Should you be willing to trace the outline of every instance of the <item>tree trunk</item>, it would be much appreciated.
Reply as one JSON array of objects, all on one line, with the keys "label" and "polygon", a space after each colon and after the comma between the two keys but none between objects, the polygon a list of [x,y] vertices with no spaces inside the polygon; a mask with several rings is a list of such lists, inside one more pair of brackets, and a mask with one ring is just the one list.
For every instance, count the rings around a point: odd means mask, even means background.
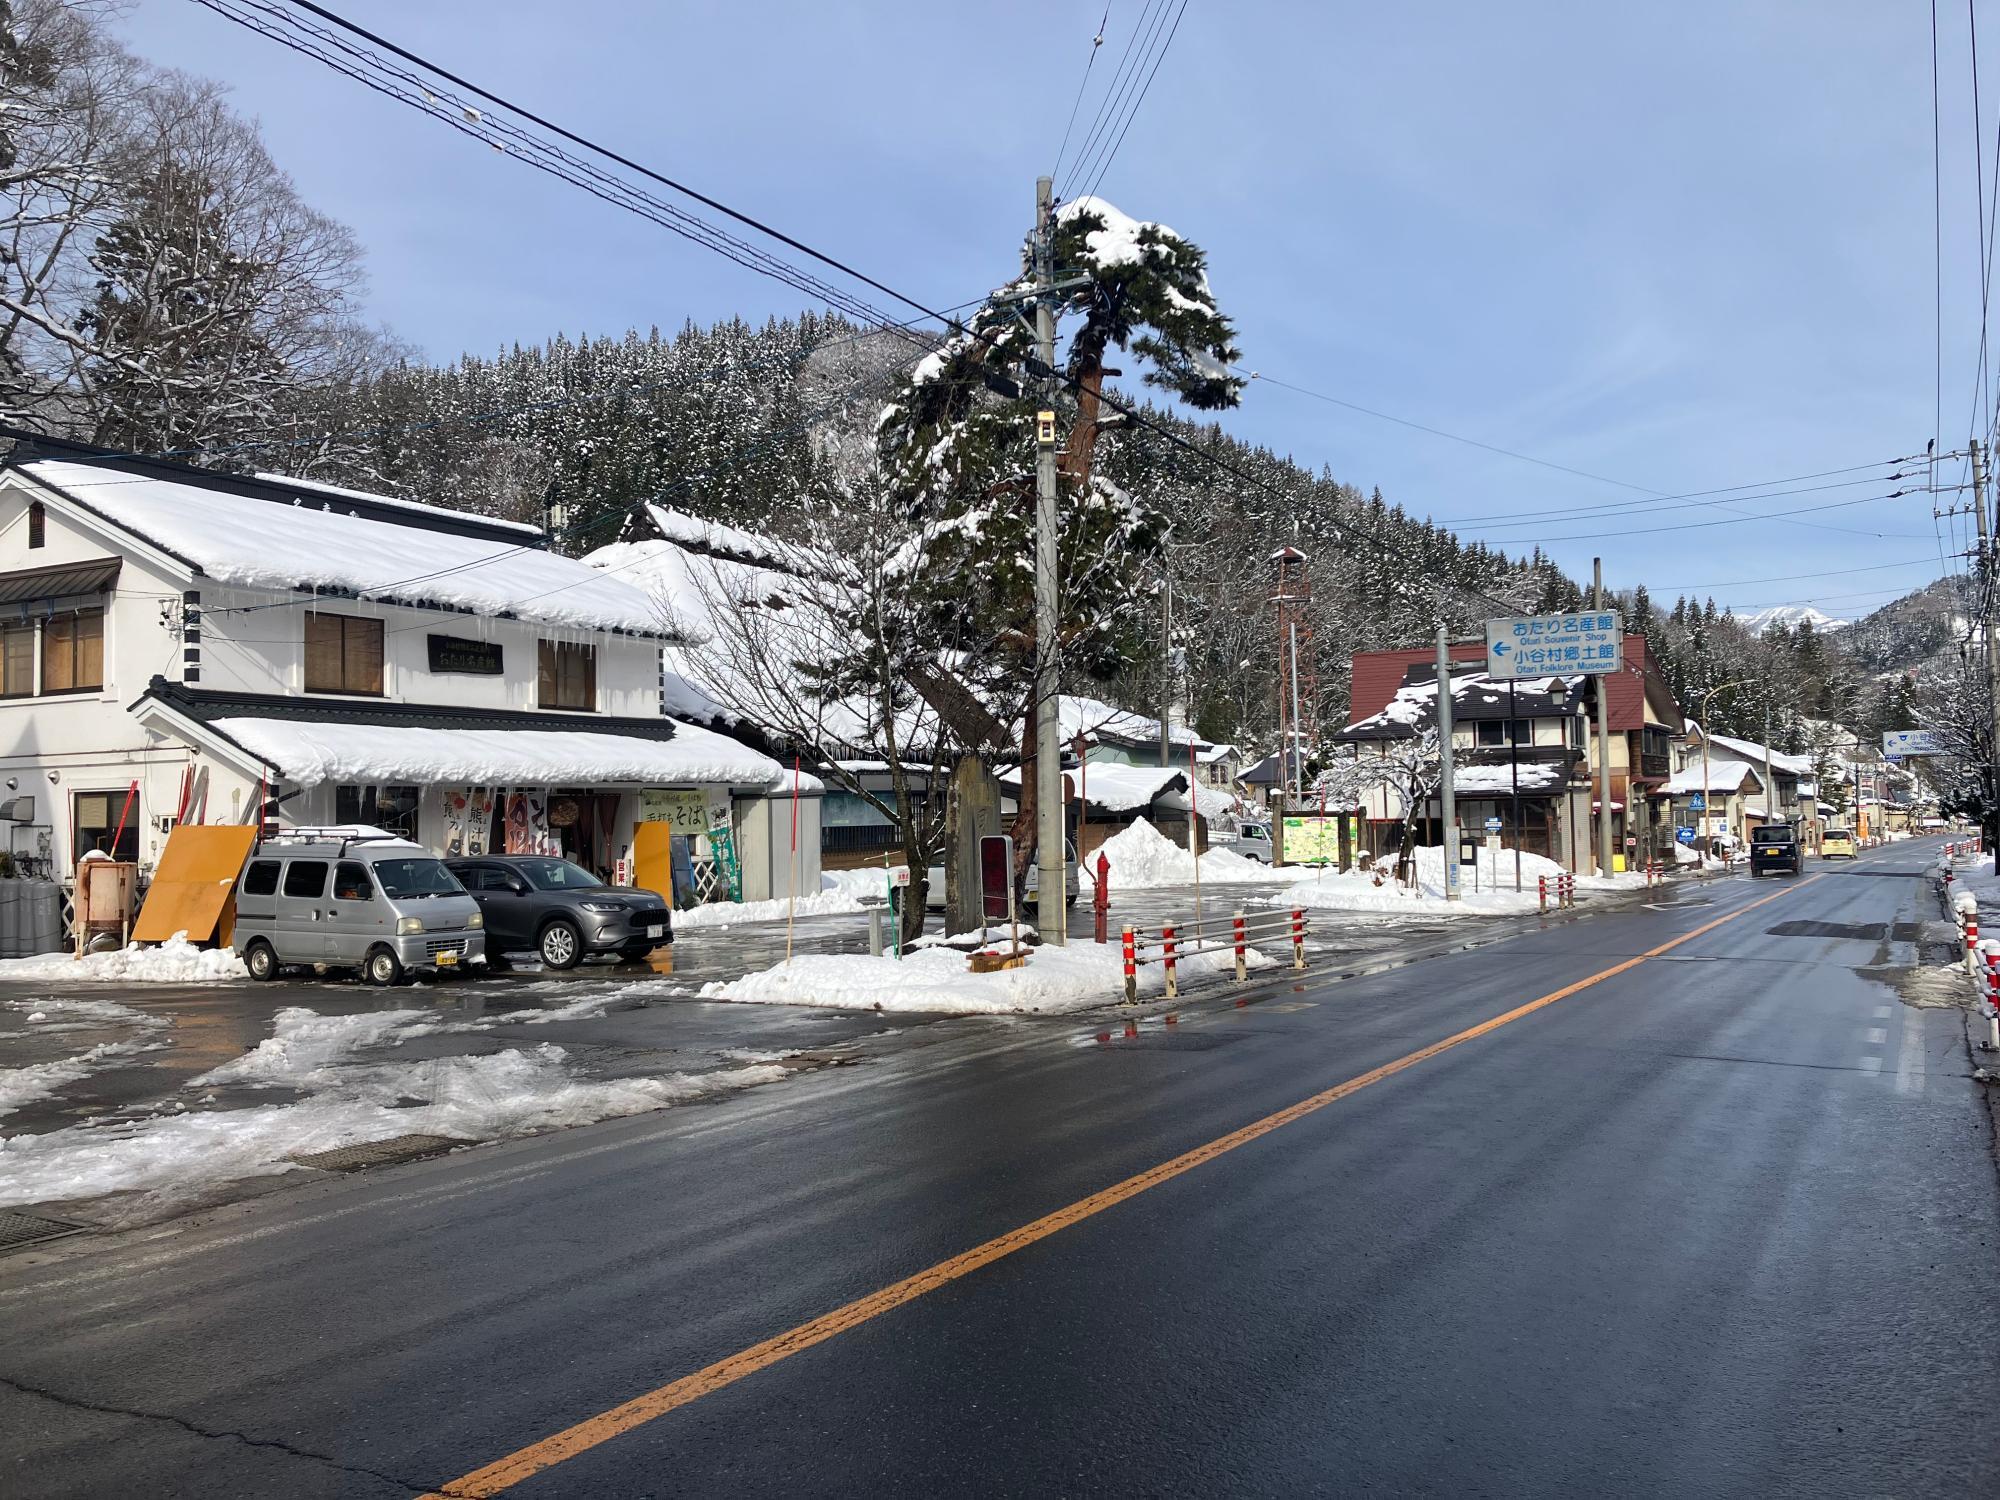
[{"label": "tree trunk", "polygon": [[1099,433],[1099,421],[1102,399],[1103,367],[1100,359],[1090,358],[1076,372],[1078,413],[1058,463],[1059,471],[1069,477],[1076,489],[1081,490],[1088,485],[1093,470],[1094,452]]}]

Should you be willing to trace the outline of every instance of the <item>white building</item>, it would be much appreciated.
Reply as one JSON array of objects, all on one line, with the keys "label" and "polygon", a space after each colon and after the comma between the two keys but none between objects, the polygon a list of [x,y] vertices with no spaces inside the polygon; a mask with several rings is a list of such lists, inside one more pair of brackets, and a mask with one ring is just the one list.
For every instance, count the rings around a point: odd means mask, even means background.
[{"label": "white building", "polygon": [[607,874],[630,855],[640,821],[670,821],[723,869],[733,853],[743,900],[818,888],[817,782],[803,782],[797,857],[790,854],[792,780],[786,767],[730,738],[664,716],[660,653],[671,637],[646,593],[547,549],[540,528],[277,477],[239,478],[41,439],[19,445],[0,473],[0,797],[18,817],[0,828],[14,854],[65,878],[82,852],[100,847],[151,866],[175,820],[241,824],[264,812],[285,824],[377,823],[443,852],[505,849],[563,852]]}]

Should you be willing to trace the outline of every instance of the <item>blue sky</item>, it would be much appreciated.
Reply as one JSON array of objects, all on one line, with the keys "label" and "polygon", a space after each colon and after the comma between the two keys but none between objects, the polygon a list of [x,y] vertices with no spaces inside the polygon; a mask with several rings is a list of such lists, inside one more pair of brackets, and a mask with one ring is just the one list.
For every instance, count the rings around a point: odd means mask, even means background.
[{"label": "blue sky", "polygon": [[[1918,454],[1935,430],[1930,11],[1919,4],[1707,0],[1645,7],[1593,3],[1257,4],[1195,0],[1100,191],[1131,215],[1165,221],[1202,245],[1251,369],[1378,411],[1670,495],[1775,480]],[[964,302],[1004,278],[1031,213],[1034,176],[1052,167],[1104,3],[683,5],[346,0],[343,14],[937,305]],[[122,26],[142,56],[227,81],[311,203],[352,225],[368,248],[375,315],[435,359],[571,334],[798,311],[800,296],[476,145],[184,0],[143,0]],[[1721,508],[1574,510],[1646,501],[1640,491],[1557,473],[1255,382],[1229,430],[1513,551],[1540,541],[1580,578],[1600,552],[1612,585],[1697,590],[1740,608],[1805,600],[1850,617],[1938,574],[1940,553],[1965,545],[1967,517],[1934,523],[1925,493],[1798,517],[1632,535],[1617,532],[1735,517]],[[1944,451],[1972,431],[1981,319],[1970,58],[1964,7],[1943,0]],[[1089,117],[1147,0],[1114,0],[1082,114]],[[2000,146],[2000,7],[1991,8],[1982,84],[1985,171]],[[1870,497],[1902,486],[1886,482],[1740,503],[1751,514]],[[1831,577],[1733,582],[1864,567]]]}]

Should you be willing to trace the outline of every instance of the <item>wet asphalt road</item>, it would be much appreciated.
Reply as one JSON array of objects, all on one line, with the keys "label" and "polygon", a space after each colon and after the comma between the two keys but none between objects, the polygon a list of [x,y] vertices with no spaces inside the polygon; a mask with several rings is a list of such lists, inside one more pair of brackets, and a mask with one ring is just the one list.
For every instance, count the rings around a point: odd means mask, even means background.
[{"label": "wet asphalt road", "polygon": [[[707,1106],[503,1144],[240,1204],[155,1230],[0,1262],[0,1486],[18,1495],[397,1495],[435,1486],[1337,1085],[1619,965],[1632,966],[1380,1079],[525,1480],[515,1495],[1423,1492],[1517,1495],[1984,1495],[2000,1492],[1995,1305],[2000,1245],[1992,1133],[1955,1011],[1907,1007],[1888,982],[1912,950],[1871,926],[1933,917],[1928,844],[1898,846],[1804,881],[1681,886],[1663,911],[1635,906],[1350,981],[1275,988],[1260,1004],[1196,1003],[1129,1036],[1098,1019],[956,1023],[925,1045]],[[1737,911],[1741,915],[1641,963],[1637,956]]]}]

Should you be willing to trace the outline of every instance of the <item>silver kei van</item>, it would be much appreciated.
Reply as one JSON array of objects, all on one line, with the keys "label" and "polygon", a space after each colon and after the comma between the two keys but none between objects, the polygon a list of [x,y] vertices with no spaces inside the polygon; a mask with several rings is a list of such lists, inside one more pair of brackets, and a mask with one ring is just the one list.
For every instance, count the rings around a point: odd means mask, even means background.
[{"label": "silver kei van", "polygon": [[439,858],[418,845],[374,829],[297,829],[260,840],[249,857],[238,885],[233,944],[253,979],[270,980],[286,965],[356,969],[372,984],[389,987],[415,971],[447,971],[486,963],[485,938],[481,910]]}]

